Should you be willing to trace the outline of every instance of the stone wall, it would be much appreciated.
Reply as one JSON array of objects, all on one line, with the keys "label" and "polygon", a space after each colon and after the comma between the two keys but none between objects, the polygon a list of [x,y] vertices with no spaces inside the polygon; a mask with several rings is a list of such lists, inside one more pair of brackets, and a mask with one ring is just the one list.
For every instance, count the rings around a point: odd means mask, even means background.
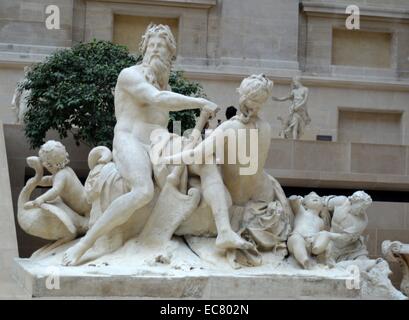
[{"label": "stone wall", "polygon": [[370,189],[374,190],[409,191],[408,169],[409,165],[409,151],[408,146],[398,146],[374,144],[348,143],[339,143],[319,141],[292,141],[281,139],[273,139],[266,167],[286,186],[305,186],[321,188]]},{"label": "stone wall", "polygon": [[[330,75],[334,77],[346,76],[350,77],[373,78],[377,80],[384,78],[396,79],[409,77],[409,63],[407,59],[409,51],[408,41],[409,37],[408,12],[408,2],[404,5],[391,1],[388,8],[379,5],[373,1],[365,1],[362,5],[358,3],[360,10],[360,30],[346,30],[345,21],[348,16],[345,12],[346,7],[351,4],[346,2],[312,1],[302,1],[301,15],[306,15],[307,23],[301,26],[306,29],[303,33],[306,46],[306,62],[304,72],[312,74]],[[372,60],[379,54],[373,50],[373,42],[366,46],[362,46],[362,41],[357,39],[360,32],[370,32],[372,37],[379,37],[386,33],[390,36],[390,54],[388,66],[378,61],[376,66],[372,65],[368,66],[367,62]],[[333,50],[336,50],[335,54],[342,54],[341,50],[349,50],[349,56],[353,51],[356,56],[353,60],[364,62],[359,65],[352,63],[348,65],[336,65],[332,60],[334,54]],[[343,48],[334,47],[333,29],[340,29],[348,35],[348,43],[344,43]]]},{"label": "stone wall", "polygon": [[344,109],[339,109],[338,118],[338,142],[359,142],[368,143],[391,144],[397,145],[402,144],[402,118],[403,112],[391,112],[387,110],[381,110],[376,112],[370,111],[359,111]]},{"label": "stone wall", "polygon": [[392,55],[392,33],[384,32],[374,32],[356,30],[352,32],[344,29],[332,29],[332,36],[331,65],[351,66],[375,68],[391,68],[392,64],[391,53]]},{"label": "stone wall", "polygon": [[2,124],[0,121],[0,192],[1,196],[0,207],[0,284],[0,299],[9,298],[17,298],[25,296],[23,290],[15,285],[14,280],[11,278],[13,259],[18,257],[18,247],[16,237],[16,231],[15,220],[13,216],[13,209],[12,198],[10,190],[10,183],[7,157],[4,133]]},{"label": "stone wall", "polygon": [[129,15],[115,14],[113,23],[114,25],[114,30],[113,38],[112,42],[117,44],[126,45],[130,52],[136,54],[140,54],[139,48],[140,42],[145,31],[147,26],[151,23],[160,24],[164,24],[169,26],[175,38],[176,42],[178,42],[178,36],[179,22],[177,18],[169,18],[147,17],[133,16]]},{"label": "stone wall", "polygon": [[[288,93],[291,76],[301,73],[303,83],[310,87],[309,109],[313,120],[303,139],[316,140],[316,135],[330,135],[336,142],[339,128],[338,110],[381,112],[386,111],[401,113],[401,136],[392,143],[408,144],[408,130],[407,101],[409,97],[409,60],[409,16],[407,12],[409,5],[405,0],[390,1],[362,0],[356,3],[362,7],[361,32],[391,34],[390,68],[373,68],[332,64],[333,52],[332,32],[334,28],[344,28],[346,1],[255,0],[250,2],[245,0],[150,1],[140,0],[136,3],[128,1],[98,1],[78,0],[54,2],[61,7],[63,35],[57,35],[56,30],[47,30],[44,25],[46,1],[29,1],[19,2],[7,0],[0,3],[0,21],[4,26],[0,33],[0,119],[7,123],[13,123],[15,116],[9,106],[17,82],[23,74],[23,66],[44,59],[46,55],[62,46],[69,46],[74,43],[94,39],[116,40],[115,16],[148,17],[178,21],[178,57],[175,68],[185,70],[188,77],[201,82],[205,87],[208,97],[224,108],[230,105],[237,105],[237,95],[235,90],[242,78],[252,73],[264,73],[275,82],[275,95],[284,95]],[[287,115],[288,103],[270,103],[264,113],[274,128],[273,137],[277,136],[280,124],[275,117]],[[375,56],[372,51],[358,50],[359,61],[368,60]],[[381,125],[376,132],[370,133],[377,136],[379,142],[389,129]],[[123,32],[128,42],[133,41],[131,31],[125,28]],[[26,30],[37,30],[36,34],[27,38]],[[368,142],[363,138],[352,141]],[[352,41],[352,49],[358,43]],[[140,40],[135,38],[134,47]],[[361,133],[352,132],[353,137]],[[143,29],[140,25],[136,33]]]},{"label": "stone wall", "polygon": [[[51,2],[47,0],[25,1],[3,0],[0,5],[1,6],[0,15],[0,43],[6,43],[27,44],[39,46],[47,46],[68,47],[72,45],[73,13],[73,4],[75,0],[54,0]],[[60,8],[60,30],[48,30],[45,24],[45,20],[48,15],[45,12],[46,7],[51,4],[55,5]]]},{"label": "stone wall", "polygon": [[12,109],[11,104],[12,99],[16,85],[24,76],[23,66],[13,66],[8,65],[4,66],[0,66],[0,118],[2,122],[7,123],[12,123],[16,122],[16,112]]}]

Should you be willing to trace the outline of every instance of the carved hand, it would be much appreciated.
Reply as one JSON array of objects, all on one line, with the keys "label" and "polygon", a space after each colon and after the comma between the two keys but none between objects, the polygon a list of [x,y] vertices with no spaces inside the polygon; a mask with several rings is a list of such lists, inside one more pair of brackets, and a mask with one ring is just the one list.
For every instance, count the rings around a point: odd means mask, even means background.
[{"label": "carved hand", "polygon": [[303,199],[303,197],[298,195],[293,195],[288,198],[290,200],[288,201],[297,202],[301,202]]},{"label": "carved hand", "polygon": [[46,201],[42,200],[44,199],[38,198],[35,200],[34,201],[35,206],[39,207]]},{"label": "carved hand", "polygon": [[32,201],[30,201],[24,204],[24,209],[31,209],[35,207],[39,207],[45,202],[41,199],[37,198],[36,200]]},{"label": "carved hand", "polygon": [[205,99],[203,99],[205,103],[204,102],[204,107],[202,108],[202,112],[206,112],[209,114],[209,118],[214,118],[216,114],[220,109],[217,105]]},{"label": "carved hand", "polygon": [[35,207],[34,202],[35,201],[28,201],[30,202],[26,202],[24,205],[24,209],[31,209]]}]

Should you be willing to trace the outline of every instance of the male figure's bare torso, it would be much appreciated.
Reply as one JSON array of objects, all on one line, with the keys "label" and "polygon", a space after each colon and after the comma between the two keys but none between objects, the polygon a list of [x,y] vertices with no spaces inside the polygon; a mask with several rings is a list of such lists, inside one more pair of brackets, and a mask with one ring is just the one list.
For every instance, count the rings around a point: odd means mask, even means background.
[{"label": "male figure's bare torso", "polygon": [[293,89],[292,93],[293,95],[294,106],[304,105],[306,103],[305,98],[306,93],[307,95],[306,89],[305,87],[301,87],[299,88]]},{"label": "male figure's bare torso", "polygon": [[[154,102],[150,103],[139,101],[133,95],[129,93],[129,85],[136,86],[151,86],[147,82],[142,69],[142,65],[136,65],[122,70],[119,76],[115,91],[115,114],[117,121],[114,131],[114,137],[123,134],[128,134],[134,141],[149,145],[150,143],[150,135],[154,129],[166,129],[169,118],[169,113],[166,109],[158,107]],[[113,151],[117,148],[122,146],[116,143],[114,138]]]}]

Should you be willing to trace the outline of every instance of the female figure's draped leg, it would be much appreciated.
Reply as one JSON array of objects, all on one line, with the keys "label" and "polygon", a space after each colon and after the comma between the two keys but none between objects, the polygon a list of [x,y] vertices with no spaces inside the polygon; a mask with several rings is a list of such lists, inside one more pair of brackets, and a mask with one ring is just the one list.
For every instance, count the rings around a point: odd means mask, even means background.
[{"label": "female figure's draped leg", "polygon": [[206,164],[204,165],[195,165],[191,166],[190,171],[199,175],[201,179],[201,186],[204,199],[211,208],[215,221],[218,234],[216,241],[217,246],[222,249],[249,249],[254,248],[252,244],[246,241],[233,231],[231,227],[229,213],[229,208],[231,204],[231,200],[224,185],[220,172],[215,164]]}]

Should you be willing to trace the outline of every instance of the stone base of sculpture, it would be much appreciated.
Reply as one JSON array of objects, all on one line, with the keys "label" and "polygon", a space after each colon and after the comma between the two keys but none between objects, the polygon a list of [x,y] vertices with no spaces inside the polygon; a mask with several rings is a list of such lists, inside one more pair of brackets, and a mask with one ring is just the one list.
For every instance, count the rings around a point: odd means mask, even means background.
[{"label": "stone base of sculpture", "polygon": [[[359,285],[354,284],[354,278],[348,268],[331,268],[318,264],[311,270],[300,269],[292,258],[286,259],[282,256],[268,252],[262,254],[263,264],[257,267],[244,267],[234,270],[220,251],[210,244],[214,239],[187,238],[174,237],[162,255],[153,254],[142,247],[133,239],[129,241],[120,249],[110,254],[97,257],[102,253],[95,249],[91,250],[83,257],[84,265],[72,267],[63,267],[60,263],[63,251],[75,244],[77,240],[59,247],[49,257],[34,259],[16,259],[14,273],[16,279],[32,297],[40,298],[63,297],[85,297],[148,298],[247,299],[405,299],[399,291],[388,288],[380,291],[379,283],[374,284],[362,274]],[[374,263],[374,259],[367,262]]]}]

